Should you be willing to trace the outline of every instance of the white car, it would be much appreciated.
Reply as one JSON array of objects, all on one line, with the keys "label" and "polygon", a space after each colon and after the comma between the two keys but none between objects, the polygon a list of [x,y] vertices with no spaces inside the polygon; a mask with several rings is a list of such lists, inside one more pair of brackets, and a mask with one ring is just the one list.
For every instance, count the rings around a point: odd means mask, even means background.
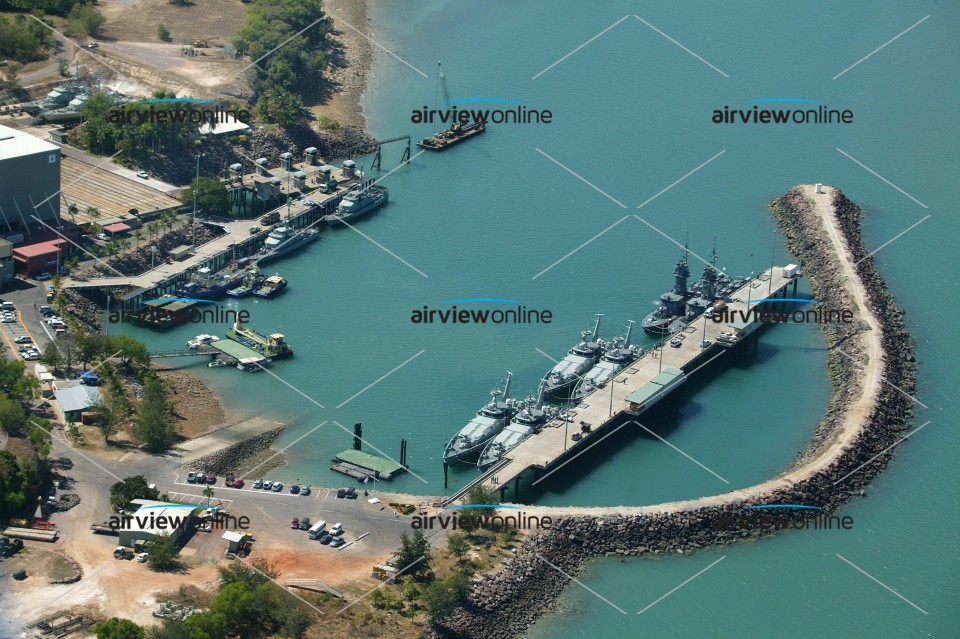
[{"label": "white car", "polygon": [[136,557],[136,561],[140,563],[144,563],[146,562],[148,557],[148,553],[146,552],[141,552],[143,553],[139,553]]},{"label": "white car", "polygon": [[35,276],[34,279],[37,281],[43,281],[50,280],[52,276],[51,275],[51,274],[47,272],[43,272]]},{"label": "white car", "polygon": [[15,343],[20,344],[32,344],[32,339],[28,336],[24,335],[16,338],[14,339]]},{"label": "white car", "polygon": [[2,316],[4,317],[0,318],[0,322],[5,323],[13,323],[17,321],[15,317],[9,316]]},{"label": "white car", "polygon": [[149,177],[148,173],[145,171],[140,171],[136,173],[137,177],[144,179],[148,179]]},{"label": "white car", "polygon": [[96,239],[103,241],[109,241],[110,237],[105,233],[101,232],[96,235]]},{"label": "white car", "polygon": [[40,355],[36,351],[32,351],[23,354],[23,359],[29,361],[34,361],[39,359]]}]

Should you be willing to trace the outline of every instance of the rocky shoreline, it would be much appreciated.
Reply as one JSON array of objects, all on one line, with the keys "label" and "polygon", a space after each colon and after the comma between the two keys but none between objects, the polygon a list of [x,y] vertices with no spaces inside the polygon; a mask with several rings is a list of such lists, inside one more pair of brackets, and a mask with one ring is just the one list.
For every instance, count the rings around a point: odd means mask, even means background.
[{"label": "rocky shoreline", "polygon": [[[564,517],[551,529],[532,534],[500,570],[476,580],[465,602],[445,618],[427,627],[424,637],[504,639],[520,635],[538,618],[553,609],[569,575],[581,574],[589,560],[599,556],[638,556],[691,552],[703,548],[767,536],[788,525],[804,525],[804,518],[828,516],[852,497],[865,495],[864,489],[893,456],[889,448],[905,433],[911,413],[911,399],[885,383],[881,387],[869,423],[830,465],[788,488],[777,488],[752,499],[733,499],[721,505],[645,515]],[[915,364],[902,311],[895,303],[866,250],[861,239],[862,209],[837,190],[833,197],[837,220],[854,260],[861,260],[855,265],[878,323],[884,357],[882,376],[911,395],[915,388]],[[799,186],[769,204],[792,254],[800,258],[816,298],[832,306],[848,308],[853,305],[840,281],[840,270],[830,243],[822,235],[819,219]],[[799,454],[795,466],[816,458],[836,435],[846,409],[863,384],[856,364],[836,349],[856,358],[863,353],[862,329],[845,329],[821,325],[830,348],[827,369],[834,389],[827,410],[807,448]],[[796,503],[821,506],[822,511],[803,511],[772,523],[763,512],[742,510],[749,505]],[[737,526],[716,525],[720,518],[736,518]]]},{"label": "rocky shoreline", "polygon": [[[277,454],[269,448],[285,429],[284,425],[205,456],[184,464],[184,469],[205,472],[209,474],[224,475],[231,472],[241,477],[247,469],[257,468],[260,475],[265,474],[271,470],[285,464],[285,459],[282,454]],[[257,465],[276,455],[269,463],[259,466]]]}]

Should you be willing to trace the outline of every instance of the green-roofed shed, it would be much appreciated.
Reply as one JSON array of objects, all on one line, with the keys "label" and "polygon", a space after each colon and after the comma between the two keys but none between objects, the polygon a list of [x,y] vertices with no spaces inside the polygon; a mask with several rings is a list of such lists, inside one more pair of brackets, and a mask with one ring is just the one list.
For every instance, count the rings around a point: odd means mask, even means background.
[{"label": "green-roofed shed", "polygon": [[667,367],[655,377],[628,395],[625,400],[630,404],[630,409],[634,411],[642,411],[652,406],[676,386],[686,380],[682,370],[672,367]]}]

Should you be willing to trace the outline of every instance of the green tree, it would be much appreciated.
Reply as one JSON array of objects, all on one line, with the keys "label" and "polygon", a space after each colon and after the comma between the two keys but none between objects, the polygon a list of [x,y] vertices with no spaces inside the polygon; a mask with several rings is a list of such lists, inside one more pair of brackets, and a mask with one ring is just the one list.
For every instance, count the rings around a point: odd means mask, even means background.
[{"label": "green tree", "polygon": [[0,429],[9,434],[14,435],[22,435],[26,430],[26,415],[18,402],[4,395],[0,394]]},{"label": "green tree", "polygon": [[99,34],[105,21],[105,17],[95,8],[91,5],[77,3],[70,11],[68,15],[68,30],[70,34],[79,37],[93,37]]},{"label": "green tree", "polygon": [[132,362],[142,366],[148,365],[150,360],[146,345],[140,341],[123,334],[119,334],[112,337],[112,341],[110,348],[115,355],[121,360],[121,364],[127,369]]},{"label": "green tree", "polygon": [[36,480],[36,469],[32,467],[24,460],[20,459],[8,451],[0,449],[0,516],[5,519],[19,511],[27,502]]},{"label": "green tree", "polygon": [[172,570],[180,565],[177,559],[178,551],[176,545],[171,535],[165,534],[156,537],[145,544],[145,550],[148,554],[147,563],[151,570],[158,571],[165,571]]},{"label": "green tree", "polygon": [[168,29],[162,23],[157,26],[157,36],[159,40],[164,41],[168,41],[171,35]]},{"label": "green tree", "polygon": [[265,121],[282,125],[292,124],[302,120],[305,112],[303,100],[296,93],[274,86],[265,90],[257,100],[256,107],[258,116]]},{"label": "green tree", "polygon": [[123,419],[104,401],[99,401],[88,409],[93,415],[92,421],[94,426],[101,432],[105,443],[109,441],[109,437],[118,432]]},{"label": "green tree", "polygon": [[112,485],[110,491],[110,504],[118,511],[126,509],[134,499],[142,499],[155,500],[159,498],[159,493],[157,489],[150,489],[146,479],[141,475],[136,475],[125,479]]},{"label": "green tree", "polygon": [[405,532],[401,532],[401,546],[394,554],[395,560],[403,574],[416,575],[426,572],[429,568],[430,554],[430,546],[429,541],[421,529],[416,529],[411,537]]},{"label": "green tree", "polygon": [[[496,509],[492,506],[479,506],[474,508],[463,508],[458,511],[458,523],[460,528],[469,532],[479,528],[482,518],[494,516]],[[499,504],[499,497],[496,488],[477,484],[468,491],[463,500],[465,505],[482,504]]]},{"label": "green tree", "polygon": [[198,210],[215,215],[225,214],[230,209],[230,197],[226,188],[219,180],[206,177],[201,177],[181,192],[181,203],[192,207],[194,194],[194,184],[196,184]]},{"label": "green tree", "polygon": [[433,621],[439,619],[450,613],[466,595],[469,589],[469,580],[466,574],[462,572],[458,572],[443,579],[432,582],[425,587],[423,597],[428,614]]},{"label": "green tree", "polygon": [[176,427],[172,417],[172,406],[166,396],[166,392],[161,381],[153,377],[149,377],[144,381],[143,397],[134,420],[132,430],[134,435],[143,445],[146,450],[153,453],[160,452],[168,448],[176,440]]},{"label": "green tree", "polygon": [[456,557],[458,561],[462,561],[463,559],[469,551],[469,544],[465,535],[461,533],[451,533],[447,538],[447,548],[450,553]]},{"label": "green tree", "polygon": [[96,635],[96,639],[144,639],[144,630],[130,620],[113,617],[105,622],[98,624],[95,629]]},{"label": "green tree", "polygon": [[52,425],[48,420],[43,420],[36,417],[32,417],[29,422],[30,428],[28,437],[34,447],[39,459],[44,459],[48,456],[51,449],[52,441],[51,433]]},{"label": "green tree", "polygon": [[23,401],[34,398],[39,390],[39,381],[35,376],[25,374],[25,363],[21,360],[7,359],[0,357],[0,390],[12,399]]}]

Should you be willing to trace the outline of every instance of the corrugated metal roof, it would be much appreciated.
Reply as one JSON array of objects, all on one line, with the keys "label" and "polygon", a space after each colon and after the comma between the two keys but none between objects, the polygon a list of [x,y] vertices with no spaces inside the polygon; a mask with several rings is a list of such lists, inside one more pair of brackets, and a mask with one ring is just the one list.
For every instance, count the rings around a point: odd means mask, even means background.
[{"label": "corrugated metal roof", "polygon": [[54,152],[59,156],[60,150],[58,146],[25,132],[8,127],[0,125],[0,160],[3,160],[42,153]]}]

